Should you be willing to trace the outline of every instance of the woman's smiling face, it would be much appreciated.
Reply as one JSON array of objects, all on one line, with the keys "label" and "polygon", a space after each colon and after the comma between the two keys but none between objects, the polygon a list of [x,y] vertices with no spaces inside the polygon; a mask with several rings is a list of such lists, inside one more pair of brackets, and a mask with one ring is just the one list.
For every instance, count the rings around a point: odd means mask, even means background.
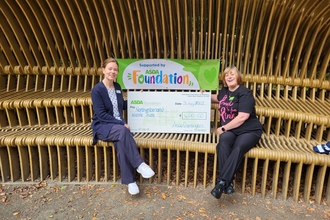
[{"label": "woman's smiling face", "polygon": [[230,70],[227,74],[226,72],[225,79],[226,83],[229,88],[234,88],[238,85],[237,80],[237,75],[235,71],[234,70]]},{"label": "woman's smiling face", "polygon": [[110,62],[103,68],[102,69],[104,76],[107,80],[111,80],[111,81],[115,80],[118,74],[118,66],[116,62]]}]

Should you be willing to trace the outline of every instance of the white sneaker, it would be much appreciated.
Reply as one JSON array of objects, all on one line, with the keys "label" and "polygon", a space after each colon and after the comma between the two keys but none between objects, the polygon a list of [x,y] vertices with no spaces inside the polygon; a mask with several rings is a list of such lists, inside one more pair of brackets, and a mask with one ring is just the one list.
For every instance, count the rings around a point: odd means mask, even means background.
[{"label": "white sneaker", "polygon": [[155,173],[154,172],[147,164],[143,162],[144,163],[141,163],[137,169],[137,172],[141,174],[143,178],[149,178],[153,176],[154,176]]},{"label": "white sneaker", "polygon": [[132,183],[128,184],[128,191],[131,195],[135,195],[139,193],[139,189],[135,181],[134,183]]}]

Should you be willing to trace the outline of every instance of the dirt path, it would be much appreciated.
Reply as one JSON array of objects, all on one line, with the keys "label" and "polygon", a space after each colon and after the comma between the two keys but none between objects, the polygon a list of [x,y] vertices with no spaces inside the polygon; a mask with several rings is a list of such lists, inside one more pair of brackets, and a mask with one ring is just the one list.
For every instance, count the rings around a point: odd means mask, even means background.
[{"label": "dirt path", "polygon": [[238,192],[231,195],[223,195],[220,200],[214,199],[210,194],[211,187],[203,188],[204,187],[191,188],[193,187],[174,186],[170,187],[163,185],[146,184],[140,185],[140,194],[136,196],[132,196],[128,194],[126,186],[117,183],[99,184],[77,184],[59,185],[44,182],[40,184],[26,185],[9,184],[0,186],[0,219],[76,219],[167,219],[232,219],[236,220],[241,219],[288,219],[292,220],[297,219],[301,220],[306,219],[330,219],[330,208],[324,204],[318,205],[312,203],[308,204],[301,202],[296,203],[289,199],[286,201],[279,199],[274,200],[271,197],[261,198],[259,194],[253,197],[249,194],[242,194]]}]

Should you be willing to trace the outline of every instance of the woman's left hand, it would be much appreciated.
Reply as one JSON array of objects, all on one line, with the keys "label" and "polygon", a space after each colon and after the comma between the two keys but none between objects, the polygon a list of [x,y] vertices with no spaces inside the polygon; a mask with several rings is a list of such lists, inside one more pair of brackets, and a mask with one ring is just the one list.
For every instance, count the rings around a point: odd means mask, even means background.
[{"label": "woman's left hand", "polygon": [[224,133],[225,132],[223,132],[221,127],[218,127],[217,129],[217,133],[220,135]]},{"label": "woman's left hand", "polygon": [[125,127],[129,130],[130,130],[130,126],[128,124],[124,124]]}]

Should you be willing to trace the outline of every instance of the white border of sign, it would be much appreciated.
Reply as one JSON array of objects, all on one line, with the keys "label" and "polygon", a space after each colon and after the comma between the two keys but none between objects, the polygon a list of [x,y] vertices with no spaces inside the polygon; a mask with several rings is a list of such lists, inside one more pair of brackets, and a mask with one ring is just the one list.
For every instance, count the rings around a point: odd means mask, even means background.
[{"label": "white border of sign", "polygon": [[210,119],[211,97],[211,92],[200,93],[202,92],[134,92],[128,91],[128,123],[132,132],[144,132],[151,133],[155,132],[160,133],[210,133]]}]

